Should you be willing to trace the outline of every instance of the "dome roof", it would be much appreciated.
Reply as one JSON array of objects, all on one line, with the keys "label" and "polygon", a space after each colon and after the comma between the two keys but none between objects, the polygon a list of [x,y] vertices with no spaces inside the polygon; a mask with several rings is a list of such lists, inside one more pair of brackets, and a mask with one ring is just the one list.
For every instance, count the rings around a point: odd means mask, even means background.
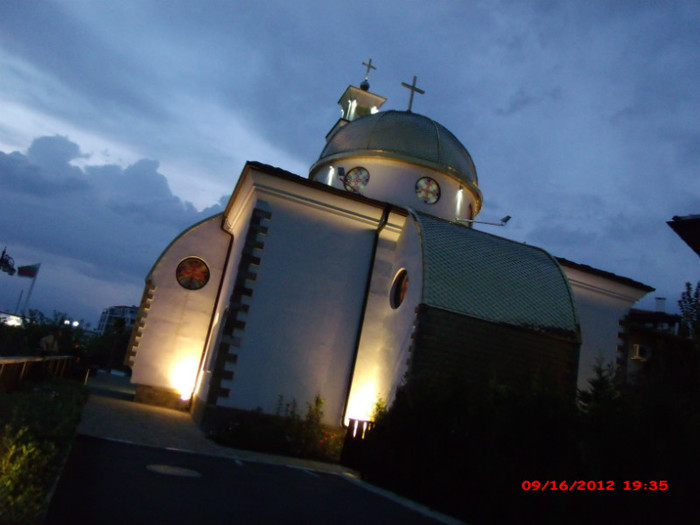
[{"label": "dome roof", "polygon": [[468,151],[454,135],[442,125],[424,116],[412,112],[391,110],[361,117],[337,129],[330,137],[318,160],[311,169],[312,173],[319,166],[335,159],[350,156],[377,156],[398,159],[429,167],[452,175],[471,187],[477,186],[478,181],[474,164]]}]

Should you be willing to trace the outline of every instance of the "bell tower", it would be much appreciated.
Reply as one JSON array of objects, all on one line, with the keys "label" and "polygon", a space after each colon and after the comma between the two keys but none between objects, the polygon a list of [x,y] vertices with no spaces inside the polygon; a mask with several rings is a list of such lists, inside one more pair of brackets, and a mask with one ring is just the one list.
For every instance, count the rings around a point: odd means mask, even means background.
[{"label": "bell tower", "polygon": [[339,128],[360,117],[377,113],[387,99],[369,91],[370,86],[369,81],[370,71],[377,68],[372,63],[371,57],[368,62],[361,63],[367,68],[364,79],[361,83],[359,88],[351,85],[347,88],[338,101],[342,113],[341,117],[326,136],[327,140]]}]

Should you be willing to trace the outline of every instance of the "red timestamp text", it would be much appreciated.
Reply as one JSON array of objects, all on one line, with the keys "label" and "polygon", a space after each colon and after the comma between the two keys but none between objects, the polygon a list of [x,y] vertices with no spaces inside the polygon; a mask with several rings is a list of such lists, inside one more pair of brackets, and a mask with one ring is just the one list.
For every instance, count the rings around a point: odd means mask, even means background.
[{"label": "red timestamp text", "polygon": [[628,491],[666,491],[668,488],[668,480],[661,480],[639,481],[640,480],[629,481],[627,480],[622,483],[623,485],[623,490]]},{"label": "red timestamp text", "polygon": [[[612,480],[587,480],[566,481],[546,480],[542,481],[536,480],[524,480],[521,485],[522,490],[527,491],[563,491],[567,492],[580,491],[616,491],[616,483]],[[643,491],[652,492],[656,491],[661,492],[668,490],[668,480],[653,480],[649,481],[627,480],[620,483],[623,491]]]},{"label": "red timestamp text", "polygon": [[565,481],[547,480],[543,481],[535,480],[526,480],[522,482],[521,487],[524,491],[564,491],[568,492],[575,491],[615,491],[615,481],[609,480],[585,480]]}]

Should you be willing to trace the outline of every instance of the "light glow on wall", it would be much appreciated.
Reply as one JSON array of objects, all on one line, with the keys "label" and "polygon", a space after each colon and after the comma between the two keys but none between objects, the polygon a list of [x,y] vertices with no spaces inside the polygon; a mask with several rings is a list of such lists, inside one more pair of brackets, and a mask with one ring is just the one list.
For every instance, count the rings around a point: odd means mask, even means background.
[{"label": "light glow on wall", "polygon": [[330,166],[328,172],[327,177],[326,184],[330,186],[332,185],[332,181],[335,175],[335,168],[332,166]]},{"label": "light glow on wall", "polygon": [[458,193],[457,191],[456,200],[456,215],[455,215],[457,218],[461,218],[463,202],[463,187],[460,186]]},{"label": "light glow on wall", "polygon": [[370,421],[374,408],[378,398],[378,389],[375,381],[370,381],[357,388],[353,386],[348,402],[344,424],[348,427],[350,418],[362,421]]},{"label": "light glow on wall", "polygon": [[177,362],[170,374],[170,382],[180,395],[181,401],[188,401],[192,397],[194,389],[198,366],[198,360],[193,357],[187,357]]},{"label": "light glow on wall", "polygon": [[348,107],[347,112],[345,118],[350,121],[354,120],[356,117],[357,100],[353,99],[348,101]]}]

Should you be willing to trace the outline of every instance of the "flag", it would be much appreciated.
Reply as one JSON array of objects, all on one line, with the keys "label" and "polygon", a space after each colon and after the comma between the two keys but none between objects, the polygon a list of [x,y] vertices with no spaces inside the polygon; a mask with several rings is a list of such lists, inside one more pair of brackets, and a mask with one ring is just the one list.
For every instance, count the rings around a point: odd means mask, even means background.
[{"label": "flag", "polygon": [[17,272],[18,276],[31,278],[35,278],[37,275],[40,267],[40,263],[37,264],[25,266],[18,267]]}]

